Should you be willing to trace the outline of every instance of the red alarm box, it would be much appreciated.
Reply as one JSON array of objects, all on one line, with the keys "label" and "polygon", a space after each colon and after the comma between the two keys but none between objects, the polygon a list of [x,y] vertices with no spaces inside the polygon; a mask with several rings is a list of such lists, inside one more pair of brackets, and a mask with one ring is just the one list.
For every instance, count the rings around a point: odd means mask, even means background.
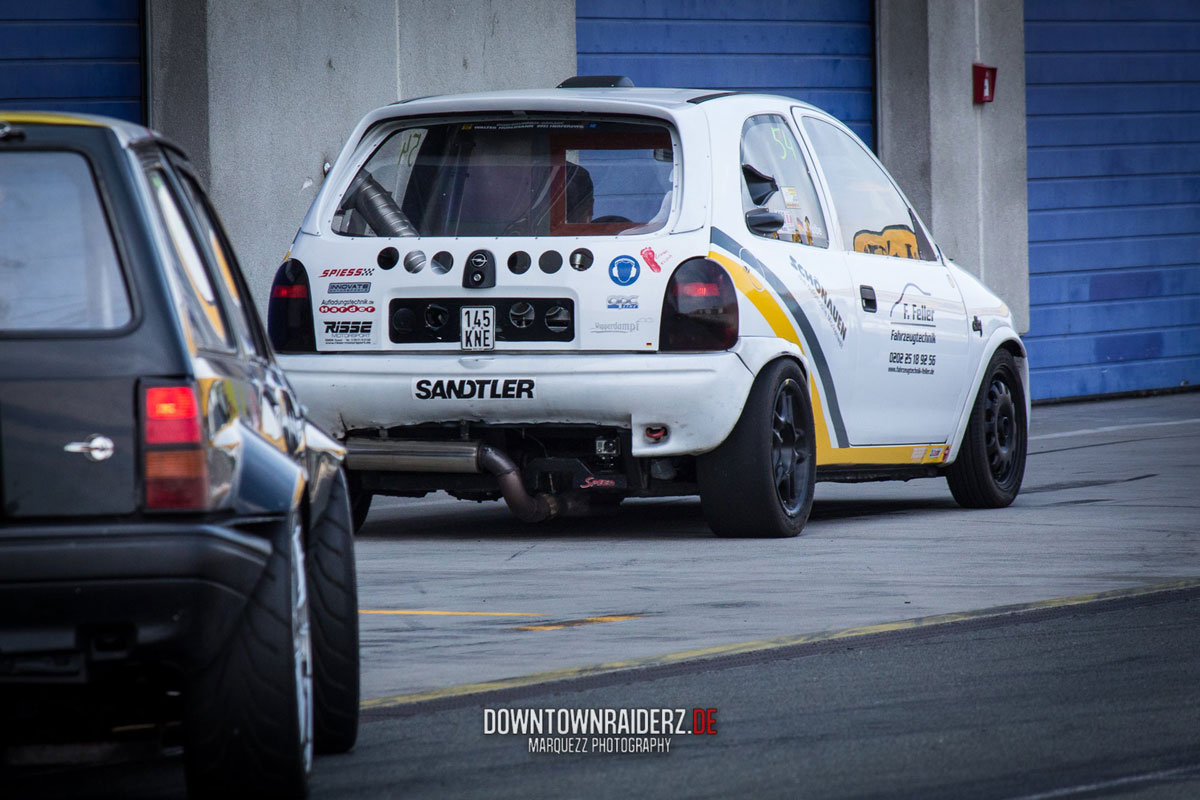
[{"label": "red alarm box", "polygon": [[994,98],[997,68],[976,63],[973,68],[974,104],[992,102]]}]

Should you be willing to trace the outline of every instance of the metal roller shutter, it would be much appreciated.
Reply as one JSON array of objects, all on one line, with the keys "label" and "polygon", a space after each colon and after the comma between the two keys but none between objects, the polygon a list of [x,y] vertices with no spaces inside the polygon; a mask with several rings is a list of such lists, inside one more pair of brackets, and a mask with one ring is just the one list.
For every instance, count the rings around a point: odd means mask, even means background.
[{"label": "metal roller shutter", "polygon": [[1025,0],[1031,325],[1028,341],[1035,398],[1067,397],[1193,385],[1200,381],[1200,4],[1192,0]]},{"label": "metal roller shutter", "polygon": [[796,97],[826,110],[848,123],[868,145],[874,147],[874,41],[871,0],[821,0],[799,3],[765,2],[761,0],[727,3],[698,0],[576,0],[578,68],[580,74],[626,74],[639,86],[688,87],[768,92]]},{"label": "metal roller shutter", "polygon": [[137,122],[143,122],[142,3],[138,0],[0,0],[0,108],[21,108],[101,114]]}]

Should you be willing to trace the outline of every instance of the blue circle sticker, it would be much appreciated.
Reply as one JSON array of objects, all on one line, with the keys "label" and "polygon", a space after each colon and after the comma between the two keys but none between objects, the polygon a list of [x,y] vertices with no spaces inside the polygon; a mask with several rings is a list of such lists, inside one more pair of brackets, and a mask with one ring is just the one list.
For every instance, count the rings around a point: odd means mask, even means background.
[{"label": "blue circle sticker", "polygon": [[627,255],[621,255],[612,260],[609,267],[609,274],[612,281],[619,286],[628,286],[634,283],[640,275],[641,268],[639,263],[634,257]]}]

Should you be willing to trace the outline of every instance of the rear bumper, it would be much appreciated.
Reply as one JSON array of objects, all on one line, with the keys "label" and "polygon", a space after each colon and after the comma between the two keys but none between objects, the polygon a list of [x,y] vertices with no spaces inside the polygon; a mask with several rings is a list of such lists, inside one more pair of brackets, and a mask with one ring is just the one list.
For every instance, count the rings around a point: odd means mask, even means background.
[{"label": "rear bumper", "polygon": [[[332,354],[279,356],[279,361],[307,409],[309,417],[341,439],[348,430],[442,422],[472,421],[507,425],[588,424],[632,429],[633,456],[652,457],[701,453],[715,448],[726,438],[739,417],[754,376],[735,352],[694,354],[510,354],[484,355]],[[666,441],[654,442],[644,436],[644,428],[666,425],[671,431]],[[450,381],[462,389],[449,398],[430,388],[439,380],[444,388]]]},{"label": "rear bumper", "polygon": [[148,523],[113,525],[33,525],[0,529],[0,681],[47,680],[83,680],[94,663],[135,659],[170,663],[185,669],[204,663],[218,653],[262,574],[272,548],[268,540],[223,524]]}]

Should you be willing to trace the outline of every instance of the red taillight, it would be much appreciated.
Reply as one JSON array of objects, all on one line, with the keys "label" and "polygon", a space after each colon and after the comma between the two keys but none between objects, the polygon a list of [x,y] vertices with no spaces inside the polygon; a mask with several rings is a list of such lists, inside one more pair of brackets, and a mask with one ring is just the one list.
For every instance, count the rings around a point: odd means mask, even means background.
[{"label": "red taillight", "polygon": [[720,297],[721,291],[720,287],[715,283],[700,283],[691,283],[675,284],[674,288],[678,296],[695,297]]},{"label": "red taillight", "polygon": [[201,510],[207,508],[210,494],[206,453],[203,444],[200,408],[194,387],[189,385],[146,386],[143,398],[143,427],[145,508],[160,510]]},{"label": "red taillight", "polygon": [[145,442],[149,444],[198,443],[202,440],[197,402],[194,391],[190,386],[150,387],[146,390]]},{"label": "red taillight", "polygon": [[308,276],[305,268],[299,260],[288,258],[278,269],[274,279],[268,303],[267,323],[268,335],[272,345],[277,352],[300,353],[315,352],[315,331]]},{"label": "red taillight", "polygon": [[729,349],[736,343],[739,329],[738,302],[732,279],[722,266],[706,258],[693,258],[681,264],[672,275],[664,298],[660,328],[659,351],[712,351]]}]

